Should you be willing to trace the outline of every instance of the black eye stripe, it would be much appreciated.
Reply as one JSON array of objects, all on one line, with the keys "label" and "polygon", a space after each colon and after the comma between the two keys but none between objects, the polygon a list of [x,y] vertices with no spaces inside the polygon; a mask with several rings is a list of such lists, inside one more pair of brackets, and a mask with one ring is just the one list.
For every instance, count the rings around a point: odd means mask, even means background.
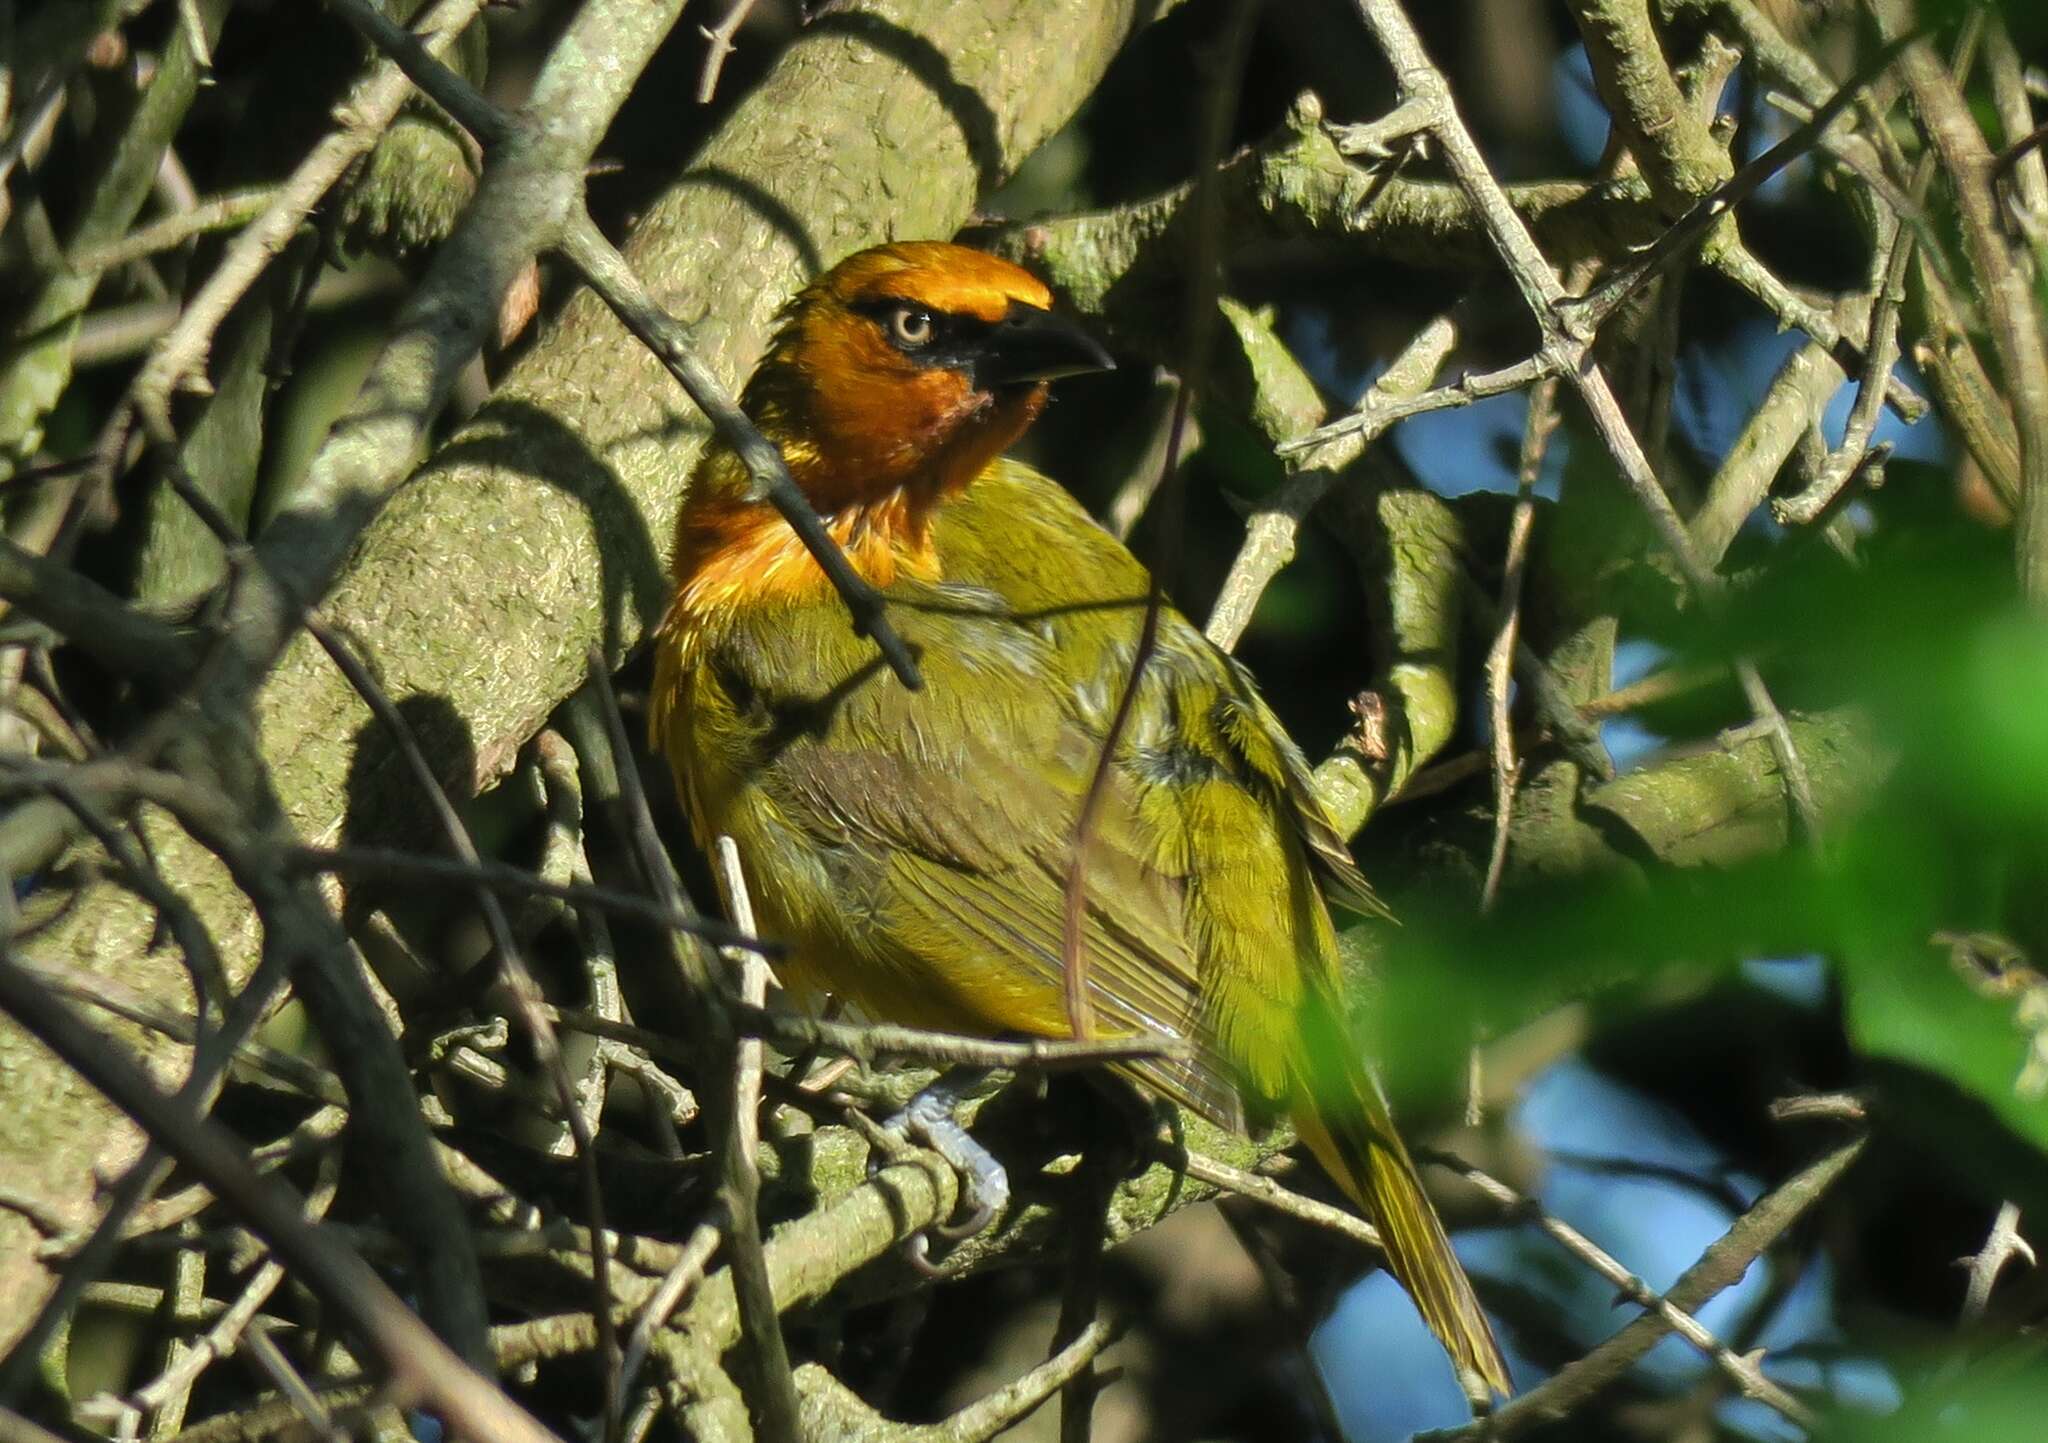
[{"label": "black eye stripe", "polygon": [[[902,299],[874,298],[853,303],[851,310],[875,320],[890,343],[921,363],[958,365],[967,351],[979,345],[994,330],[994,324],[978,317],[945,312]],[[905,347],[898,337],[892,320],[905,308],[921,311],[930,318],[930,338],[914,347]]]}]

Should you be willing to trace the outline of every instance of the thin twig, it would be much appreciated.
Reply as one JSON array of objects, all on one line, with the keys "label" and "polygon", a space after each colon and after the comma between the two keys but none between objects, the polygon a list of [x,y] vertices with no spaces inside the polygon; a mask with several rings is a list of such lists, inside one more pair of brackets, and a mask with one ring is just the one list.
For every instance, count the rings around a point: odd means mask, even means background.
[{"label": "thin twig", "polygon": [[2039,151],[2048,140],[2048,122],[2031,130],[2000,153],[1995,166],[1995,173],[2002,175],[2013,170],[2023,160]]},{"label": "thin twig", "polygon": [[1515,752],[1510,707],[1510,681],[1520,625],[1522,594],[1535,513],[1535,491],[1549,443],[1560,419],[1556,406],[1557,381],[1553,378],[1532,387],[1518,466],[1516,503],[1509,522],[1496,635],[1487,655],[1486,676],[1495,789],[1494,837],[1481,894],[1481,913],[1490,911],[1495,903],[1505,865],[1515,789],[1523,767]]},{"label": "thin twig", "polygon": [[[1859,1137],[1830,1152],[1764,1196],[1734,1223],[1663,1295],[1673,1309],[1690,1315],[1741,1278],[1761,1253],[1777,1241],[1813,1205],[1860,1154],[1866,1142]],[[1621,1378],[1642,1355],[1671,1331],[1671,1321],[1660,1312],[1646,1311],[1585,1355],[1566,1365],[1538,1386],[1504,1403],[1491,1417],[1460,1428],[1418,1436],[1433,1443],[1493,1443],[1519,1435],[1531,1427],[1565,1417],[1591,1397]]]},{"label": "thin twig", "polygon": [[1794,495],[1773,501],[1771,514],[1783,525],[1806,525],[1818,520],[1854,478],[1864,477],[1874,486],[1890,447],[1872,447],[1872,439],[1883,403],[1883,382],[1899,358],[1898,329],[1905,271],[1912,254],[1912,240],[1904,225],[1894,226],[1884,265],[1884,273],[1871,310],[1867,369],[1862,377],[1841,445],[1829,453],[1807,486]]},{"label": "thin twig", "polygon": [[[479,885],[474,890],[499,955],[509,992],[577,1140],[581,1180],[595,1248],[592,1272],[605,1368],[617,1368],[617,1348],[611,1322],[607,1259],[602,1251],[603,1207],[592,1142],[551,1027],[540,1007],[540,992],[518,951],[502,907],[492,890]],[[376,1102],[352,1091],[351,1100],[380,1127],[401,1129],[422,1174],[416,1185],[438,1188],[424,1126],[415,1113],[391,1107],[382,1090],[412,1092],[380,1016],[355,973],[341,968],[301,980],[302,996],[326,981],[348,980],[321,1006],[322,1026],[360,1028],[375,1050],[340,1049],[354,1084],[380,1089]],[[473,867],[479,860],[473,844],[406,720],[352,650],[308,606],[298,605],[293,620],[319,644],[399,748],[458,858]],[[253,843],[231,844],[227,836],[241,821],[213,818],[217,800],[183,784],[189,806],[179,819],[222,854],[271,930],[291,932],[273,913],[284,904],[322,929],[333,925],[324,907],[278,887],[268,869],[276,849],[264,847],[262,868],[252,868]],[[233,578],[244,578],[252,572],[269,575],[275,596],[290,597],[293,591],[271,572],[271,563],[247,543],[214,501],[188,476],[164,417],[144,407],[142,422],[162,451],[166,480],[224,548]],[[457,1281],[446,1302],[468,1314],[481,1314],[481,1288],[465,1232]],[[438,1250],[428,1254],[428,1266],[450,1266]],[[334,964],[330,948],[320,948],[322,957]]]},{"label": "thin twig", "polygon": [[212,51],[205,32],[206,28],[197,7],[196,0],[177,0],[178,22],[201,72],[209,71],[213,68]]},{"label": "thin twig", "polygon": [[[191,1047],[201,1046],[209,1035],[196,1018],[162,1005],[147,994],[117,980],[22,960],[19,965],[55,994],[98,1009]],[[300,1056],[246,1038],[232,1047],[232,1059],[310,1098],[338,1106],[348,1100],[337,1075]]]},{"label": "thin twig", "polygon": [[[247,1151],[248,1161],[263,1173],[321,1154],[340,1138],[348,1122],[347,1108],[339,1103],[322,1106],[280,1138]],[[146,1203],[124,1219],[117,1232],[121,1242],[130,1242],[172,1229],[203,1212],[217,1201],[211,1189],[201,1182]],[[66,1247],[58,1255],[69,1256],[78,1249]]]},{"label": "thin twig", "polygon": [[1857,1093],[1841,1093],[1793,1095],[1773,1100],[1768,1110],[1773,1121],[1787,1121],[1820,1119],[1860,1125],[1868,1120],[1869,1110],[1866,1100]]},{"label": "thin twig", "polygon": [[[163,1409],[169,1400],[188,1393],[200,1374],[213,1362],[232,1354],[257,1313],[285,1278],[285,1268],[274,1258],[266,1258],[251,1276],[236,1299],[214,1323],[205,1336],[186,1349],[176,1365],[128,1396],[129,1403],[145,1413]],[[337,1191],[340,1172],[338,1155],[330,1153],[323,1158],[321,1176],[307,1199],[307,1217],[317,1223],[325,1214]]]},{"label": "thin twig", "polygon": [[186,1101],[163,1094],[120,1044],[81,1023],[0,947],[0,1007],[52,1049],[251,1224],[327,1307],[330,1316],[358,1338],[385,1369],[396,1399],[432,1410],[463,1435],[528,1443],[556,1443],[551,1434],[440,1341],[362,1260],[304,1221],[304,1200],[279,1181],[260,1177],[247,1165],[244,1144],[223,1126],[196,1114]]},{"label": "thin twig", "polygon": [[[593,1312],[600,1328],[599,1360],[606,1373],[606,1398],[616,1403],[620,1353],[612,1318],[610,1268],[605,1239],[605,1211],[591,1128],[581,1109],[539,988],[515,940],[509,920],[495,892],[479,884],[473,893],[484,917],[515,1012],[544,1072],[549,1076],[574,1143],[582,1200],[592,1241]],[[412,727],[354,651],[325,622],[308,611],[301,624],[336,664],[397,745],[451,850],[462,864],[475,869],[482,861],[467,828],[443,789]],[[607,1407],[607,1437],[615,1436],[619,1419],[616,1408]]]},{"label": "thin twig", "polygon": [[2020,1210],[2016,1202],[2002,1201],[1983,1247],[1968,1260],[1969,1281],[1959,1319],[1961,1326],[1968,1328],[1982,1320],[1989,1305],[1992,1292],[1999,1276],[2009,1262],[2017,1258],[2032,1266],[2036,1261],[2034,1250],[2019,1232]]},{"label": "thin twig", "polygon": [[[306,216],[357,159],[367,153],[394,120],[414,86],[395,62],[384,62],[356,86],[340,109],[341,125],[322,139],[277,190],[269,204],[236,238],[201,290],[185,304],[174,327],[159,341],[129,393],[145,414],[165,411],[171,392],[203,369],[212,338],[233,307],[288,242]],[[430,54],[445,51],[481,10],[486,0],[439,0],[422,18],[419,35]]]},{"label": "thin twig", "polygon": [[2009,245],[1992,182],[1994,162],[1985,137],[1949,69],[1894,0],[1873,6],[1891,45],[1903,45],[1902,69],[1922,126],[1941,163],[1961,224],[1965,252],[1988,318],[2018,434],[2021,480],[2014,538],[2016,568],[2023,594],[2037,606],[2048,604],[2048,348],[2031,279]]},{"label": "thin twig", "polygon": [[756,0],[729,0],[726,13],[716,26],[699,26],[700,33],[709,42],[695,94],[696,104],[708,104],[714,96],[723,67],[734,49],[734,38],[754,7]]},{"label": "thin twig", "polygon": [[298,1370],[270,1336],[268,1329],[259,1324],[248,1329],[242,1340],[242,1349],[276,1385],[315,1437],[325,1443],[348,1443],[349,1434],[336,1425],[327,1407],[308,1385]]},{"label": "thin twig", "polygon": [[132,231],[120,240],[67,257],[67,263],[74,272],[91,273],[106,271],[176,247],[200,235],[241,226],[261,215],[276,198],[277,187],[259,186],[223,193],[188,210],[178,212]]},{"label": "thin twig", "polygon": [[941,1423],[914,1436],[914,1443],[982,1443],[1019,1421],[1086,1369],[1114,1335],[1108,1322],[1097,1321],[1084,1330],[1055,1355],[1007,1385],[966,1406]]},{"label": "thin twig", "polygon": [[805,1418],[814,1438],[877,1439],[900,1443],[983,1443],[1013,1427],[1084,1370],[1115,1336],[1108,1323],[1095,1323],[1044,1362],[937,1423],[918,1425],[898,1423],[885,1418],[818,1365],[808,1365],[798,1374],[805,1401]]},{"label": "thin twig", "polygon": [[408,80],[463,126],[485,147],[505,143],[517,121],[488,101],[440,58],[447,48],[395,24],[367,0],[325,0],[334,9],[403,72]]},{"label": "thin twig", "polygon": [[1815,1415],[1796,1398],[1761,1372],[1761,1352],[1740,1356],[1720,1340],[1691,1313],[1657,1292],[1585,1235],[1492,1176],[1449,1155],[1437,1154],[1433,1159],[1457,1171],[1512,1217],[1529,1220],[1616,1288],[1618,1295],[1654,1314],[1717,1365],[1745,1396],[1764,1404],[1801,1426],[1811,1426]]},{"label": "thin twig", "polygon": [[697,1226],[656,1290],[644,1304],[630,1334],[621,1371],[620,1385],[622,1392],[630,1392],[648,1355],[654,1336],[664,1327],[675,1310],[701,1281],[720,1238],[720,1230],[715,1222],[708,1220]]},{"label": "thin twig", "polygon": [[[1854,477],[1873,474],[1880,478],[1884,455],[1872,451],[1871,441],[1882,405],[1884,387],[1899,357],[1898,331],[1907,269],[1915,256],[1916,234],[1901,220],[1896,220],[1878,263],[1866,327],[1867,361],[1841,446],[1829,454],[1806,488],[1796,495],[1773,503],[1773,516],[1782,524],[1810,524],[1823,513]],[[1936,169],[1936,154],[1931,148],[1922,154],[1906,187],[1908,200],[1916,210],[1923,204]],[[1967,70],[1983,22],[1981,14],[1973,15],[1958,38],[1950,64],[1958,76]]]},{"label": "thin twig", "polygon": [[1987,11],[1985,39],[1986,69],[2006,148],[1999,156],[1993,172],[1996,178],[2008,180],[2013,187],[2009,205],[2021,232],[2039,246],[2048,227],[2048,166],[2035,145],[2020,149],[2035,132],[2032,102],[2026,91],[2023,66],[2010,30],[2001,12]]},{"label": "thin twig", "polygon": [[[69,1263],[27,1327],[17,1332],[10,1350],[0,1364],[0,1396],[11,1396],[35,1370],[51,1332],[68,1317],[79,1292],[106,1270],[132,1219],[169,1176],[172,1157],[161,1139],[152,1136],[150,1143],[113,1185],[105,1207],[85,1239],[68,1250]],[[170,1104],[190,1108],[201,1116],[214,1104],[231,1062],[266,1015],[286,983],[285,972],[273,953],[268,952],[227,1010],[220,1026],[196,1041],[188,1075]],[[41,981],[28,966],[16,960],[7,939],[0,935],[0,966],[12,966],[28,986],[42,988]],[[55,993],[44,987],[37,997],[60,1009]],[[89,1032],[66,1011],[63,1020]]]},{"label": "thin twig", "polygon": [[809,551],[846,604],[857,632],[873,641],[900,682],[913,692],[923,686],[914,655],[887,619],[884,599],[851,565],[807,496],[795,482],[777,446],[763,435],[726,392],[690,344],[686,329],[660,306],[585,211],[572,219],[562,240],[563,254],[617,317],[668,370],[744,464],[752,480],[756,498],[770,501]]},{"label": "thin twig", "polygon": [[[749,1203],[759,1193],[759,1125],[764,1051],[761,1039],[734,1029],[727,1134],[721,1139],[728,1204]],[[739,930],[751,934],[757,930],[754,910],[736,842],[723,833],[714,840],[713,861],[730,916]],[[756,953],[728,949],[725,959],[735,965],[733,1000],[737,1007],[763,1008],[770,975],[765,961]],[[772,1367],[772,1360],[764,1351],[759,1367]],[[742,1180],[737,1188],[731,1183],[735,1175]],[[776,1327],[771,1313],[767,1326]],[[781,1366],[787,1371],[786,1356]]]},{"label": "thin twig", "polygon": [[[735,1310],[743,1325],[742,1391],[767,1443],[796,1443],[801,1436],[800,1410],[762,1242],[758,1213],[758,1177],[740,1156],[738,1118],[729,1073],[722,1075],[714,1060],[736,1055],[738,1033],[733,1022],[734,1000],[722,986],[702,949],[674,939],[673,960],[692,995],[691,1040],[699,1055],[700,1090],[718,1140],[719,1200],[727,1232],[729,1274]],[[613,754],[630,837],[654,896],[673,911],[686,908],[681,885],[655,828],[603,658],[593,646],[586,659],[589,678]]]},{"label": "thin twig", "polygon": [[[127,362],[147,352],[156,341],[171,330],[183,310],[176,300],[146,300],[95,310],[81,319],[73,355],[74,370],[80,371]],[[305,310],[324,313],[403,292],[403,276],[393,268],[382,264],[363,264],[341,272],[326,271],[318,276],[305,303]],[[117,462],[100,461],[99,470],[110,474],[117,469]]]},{"label": "thin twig", "polygon": [[1554,359],[1538,355],[1489,372],[1464,374],[1454,381],[1407,398],[1373,391],[1360,410],[1274,448],[1283,455],[1291,455],[1354,433],[1374,437],[1401,419],[1428,412],[1466,406],[1484,398],[1516,391],[1562,373],[1563,367]]},{"label": "thin twig", "polygon": [[[885,1059],[904,1059],[939,1065],[1027,1071],[1057,1071],[1188,1054],[1191,1043],[1165,1034],[1079,1042],[1062,1039],[993,1040],[889,1024],[848,1023],[762,1007],[733,1006],[732,1021],[739,1034],[763,1039],[792,1054],[820,1049],[866,1065]],[[559,1025],[642,1048],[651,1056],[693,1063],[689,1044],[670,1035],[603,1018],[576,1008],[555,1008],[551,1014]]]},{"label": "thin twig", "polygon": [[[1496,633],[1488,652],[1485,670],[1494,789],[1493,836],[1480,897],[1481,914],[1490,913],[1497,901],[1506,866],[1516,792],[1524,765],[1516,753],[1511,714],[1511,677],[1517,655],[1524,581],[1535,516],[1535,492],[1550,439],[1561,419],[1556,406],[1557,380],[1551,377],[1531,388],[1518,465],[1516,502],[1510,518]],[[1474,1128],[1481,1123],[1484,1090],[1482,1036],[1475,1034],[1468,1046],[1465,1121]]]},{"label": "thin twig", "polygon": [[[1569,295],[1510,202],[1459,115],[1446,78],[1429,59],[1409,19],[1394,0],[1356,0],[1361,14],[1393,66],[1402,98],[1424,101],[1433,109],[1432,132],[1441,144],[1453,177],[1469,197],[1543,333],[1543,346],[1536,359],[1571,381],[1624,480],[1691,585],[1708,605],[1718,605],[1723,589],[1718,577],[1700,561],[1679,515],[1649,463],[1602,369],[1588,357],[1591,332],[1572,311],[1585,305]],[[1795,817],[1808,838],[1818,837],[1819,815],[1811,779],[1786,723],[1753,663],[1742,658],[1734,664],[1738,680],[1754,716],[1766,726]],[[1653,257],[1647,255],[1639,273],[1646,278],[1654,270]]]},{"label": "thin twig", "polygon": [[1691,249],[1730,213],[1780,171],[1809,152],[1832,125],[1889,69],[1913,37],[1909,36],[1889,42],[1849,80],[1782,139],[1749,162],[1715,190],[1700,198],[1625,270],[1583,298],[1569,304],[1573,324],[1587,334],[1600,326],[1622,303],[1675,258]]},{"label": "thin twig", "polygon": [[1352,1213],[1294,1192],[1276,1181],[1195,1152],[1180,1153],[1170,1151],[1163,1159],[1168,1165],[1180,1168],[1190,1177],[1257,1202],[1276,1211],[1340,1235],[1382,1254],[1386,1248],[1378,1229]]},{"label": "thin twig", "polygon": [[1426,391],[1457,344],[1468,303],[1461,303],[1421,327],[1343,421],[1300,437],[1275,439],[1275,452],[1298,469],[1273,500],[1254,512],[1204,631],[1210,641],[1225,650],[1233,650],[1272,579],[1292,558],[1299,527],[1345,469],[1402,416],[1419,413],[1405,407],[1427,393],[1450,405],[1462,405],[1477,394],[1446,387],[1442,392]]},{"label": "thin twig", "polygon": [[[723,833],[715,840],[714,853],[720,883],[733,920],[743,934],[752,935],[758,929],[736,842]],[[774,979],[760,952],[750,949],[726,948],[726,959],[738,969],[736,1000],[741,1007],[760,1009],[765,1007],[767,988]],[[759,1106],[763,1058],[760,1038],[741,1033],[737,1049],[735,1087],[736,1102],[750,1113]],[[749,1123],[743,1135],[750,1162],[758,1145],[758,1128]]]},{"label": "thin twig", "polygon": [[[1103,519],[1116,539],[1127,543],[1165,477],[1165,456],[1172,437],[1172,421],[1177,411],[1176,398],[1181,385],[1179,377],[1160,369],[1149,405],[1150,414],[1143,428],[1147,437],[1144,448],[1105,510]],[[1192,419],[1186,423],[1199,429],[1199,423]]]},{"label": "thin twig", "polygon": [[191,904],[112,822],[61,777],[50,780],[46,790],[76,817],[84,830],[95,839],[119,869],[124,882],[150,903],[168,924],[192,981],[197,1015],[194,1035],[186,1040],[196,1046],[208,1026],[218,1023],[233,989],[210,932]]},{"label": "thin twig", "polygon": [[[1831,308],[1814,303],[1789,286],[1745,248],[1733,243],[1722,246],[1709,258],[1714,269],[1765,306],[1782,325],[1802,330],[1825,350],[1845,374],[1861,374],[1868,368],[1868,355],[1842,327]],[[1901,421],[1911,425],[1926,416],[1929,404],[1896,372],[1885,379],[1884,402]]]},{"label": "thin twig", "polygon": [[[1100,1324],[1103,1259],[1108,1243],[1108,1215],[1117,1182],[1116,1172],[1101,1157],[1085,1157],[1070,1179],[1076,1195],[1071,1200],[1065,1239],[1067,1254],[1061,1301],[1051,1346],[1051,1357],[1056,1357]],[[1061,1390],[1060,1443],[1091,1443],[1094,1405],[1102,1386],[1091,1365],[1083,1364]]]},{"label": "thin twig", "polygon": [[658,928],[691,934],[722,948],[742,948],[770,958],[782,956],[783,944],[746,936],[722,921],[693,912],[676,911],[652,899],[598,884],[577,881],[555,882],[496,859],[481,858],[476,862],[369,846],[322,848],[301,845],[288,852],[283,860],[290,869],[358,876],[434,889],[452,883],[486,887],[506,895],[545,897],[639,921]]},{"label": "thin twig", "polygon": [[[579,1088],[581,1110],[593,1131],[601,1117],[615,1073],[624,1073],[638,1084],[648,1104],[648,1118],[658,1134],[658,1146],[668,1158],[680,1160],[685,1151],[675,1129],[693,1123],[699,1111],[694,1094],[647,1056],[614,1039],[600,1038],[591,1050]],[[535,737],[534,750],[548,818],[547,837],[541,867],[560,873],[553,880],[589,885],[593,880],[585,845],[582,759],[560,734],[548,728]],[[605,912],[594,909],[574,913],[591,1011],[600,1017],[623,1025],[629,1021],[618,974],[618,955]],[[541,899],[533,907],[539,926],[559,911],[558,905]],[[573,1137],[565,1126],[554,1151],[573,1146]]]}]

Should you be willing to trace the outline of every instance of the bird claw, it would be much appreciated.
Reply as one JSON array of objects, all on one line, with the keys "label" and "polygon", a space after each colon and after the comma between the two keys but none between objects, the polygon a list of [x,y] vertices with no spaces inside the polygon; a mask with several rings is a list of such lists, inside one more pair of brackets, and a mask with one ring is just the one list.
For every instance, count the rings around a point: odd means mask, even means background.
[{"label": "bird claw", "polygon": [[945,1270],[939,1265],[931,1260],[929,1234],[925,1231],[920,1231],[905,1239],[901,1245],[901,1254],[905,1262],[921,1275],[929,1279],[938,1280],[945,1277]]},{"label": "bird claw", "polygon": [[[972,1212],[957,1221],[934,1224],[929,1231],[944,1240],[957,1243],[974,1237],[986,1229],[995,1219],[1001,1208],[986,1197],[977,1199]],[[1005,1200],[1007,1202],[1007,1183],[1004,1179]]]},{"label": "bird claw", "polygon": [[989,1226],[1008,1204],[1011,1190],[1005,1167],[972,1137],[953,1114],[964,1092],[980,1079],[979,1072],[967,1077],[947,1073],[915,1096],[906,1106],[882,1124],[883,1130],[935,1152],[955,1170],[960,1180],[960,1202],[969,1210],[960,1220],[935,1225],[905,1241],[905,1257],[913,1267],[931,1277],[939,1274],[929,1255],[929,1234],[953,1244],[973,1237]]}]

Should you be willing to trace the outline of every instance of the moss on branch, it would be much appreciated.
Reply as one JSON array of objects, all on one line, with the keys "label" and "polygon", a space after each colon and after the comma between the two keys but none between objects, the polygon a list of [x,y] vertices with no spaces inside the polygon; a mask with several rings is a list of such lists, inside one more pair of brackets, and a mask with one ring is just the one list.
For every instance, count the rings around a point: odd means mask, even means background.
[{"label": "moss on branch", "polygon": [[[1310,93],[1297,101],[1285,125],[1260,145],[1226,163],[1221,172],[1224,254],[1262,241],[1315,239],[1336,242],[1362,255],[1433,269],[1488,270],[1498,262],[1474,209],[1462,191],[1448,180],[1417,179],[1345,157],[1324,125],[1320,101]],[[1038,268],[1070,304],[1104,321],[1119,339],[1165,361],[1177,350],[1180,299],[1188,246],[1187,217],[1191,187],[1183,186],[1144,202],[1070,217],[1006,227],[992,239],[995,250]],[[1651,241],[1662,227],[1657,205],[1640,179],[1601,183],[1565,180],[1510,186],[1507,193],[1551,258],[1560,265],[1592,256],[1613,257]]]}]

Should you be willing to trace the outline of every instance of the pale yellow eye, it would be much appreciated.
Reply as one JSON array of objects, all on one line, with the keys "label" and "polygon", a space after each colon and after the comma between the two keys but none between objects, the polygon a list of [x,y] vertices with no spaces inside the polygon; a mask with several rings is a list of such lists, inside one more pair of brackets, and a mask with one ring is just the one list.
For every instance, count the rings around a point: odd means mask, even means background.
[{"label": "pale yellow eye", "polygon": [[931,312],[920,307],[904,305],[890,313],[889,322],[892,338],[899,346],[916,347],[925,345],[932,339],[934,331],[934,319]]}]

